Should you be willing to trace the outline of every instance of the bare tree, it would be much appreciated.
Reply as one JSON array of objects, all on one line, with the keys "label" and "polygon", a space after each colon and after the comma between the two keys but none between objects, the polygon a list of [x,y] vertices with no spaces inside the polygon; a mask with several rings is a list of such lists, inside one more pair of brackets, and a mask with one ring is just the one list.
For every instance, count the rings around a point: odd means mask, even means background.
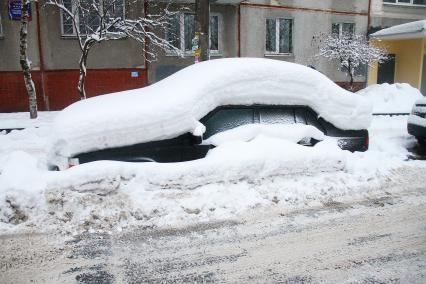
[{"label": "bare tree", "polygon": [[[146,42],[158,49],[172,51],[177,54],[181,55],[181,50],[174,46],[171,41],[166,36],[170,20],[176,13],[169,9],[169,2],[159,13],[153,14],[147,14],[145,10],[144,16],[134,19],[129,19],[125,17],[124,12],[125,12],[124,5],[127,1],[127,7],[131,7],[136,4],[138,0],[70,0],[66,1],[62,0],[45,0],[45,5],[54,6],[60,9],[65,20],[72,22],[73,29],[78,40],[81,53],[79,64],[80,73],[78,87],[78,92],[81,99],[86,99],[85,83],[87,72],[87,61],[90,50],[94,45],[107,41],[130,38],[140,43],[142,54],[148,62],[155,60],[157,55],[155,51],[147,49]],[[158,1],[148,1],[148,5],[153,5],[153,3]]]},{"label": "bare tree", "polygon": [[381,63],[387,60],[388,58],[386,51],[384,48],[374,46],[369,44],[369,42],[365,36],[361,35],[344,34],[339,36],[337,35],[323,35],[316,36],[313,40],[318,44],[318,53],[314,56],[319,57],[323,57],[332,60],[337,59],[340,63],[340,70],[344,71],[350,78],[350,89],[353,89],[354,78],[356,75],[355,71],[362,66],[366,65],[370,66],[374,63]]},{"label": "bare tree", "polygon": [[27,40],[28,34],[28,24],[29,12],[28,8],[31,3],[31,0],[21,0],[21,18],[20,41],[20,64],[23,72],[25,85],[28,93],[29,101],[30,118],[33,119],[37,118],[37,106],[36,91],[34,83],[32,79],[31,72],[31,63],[28,57],[27,48],[28,44]]}]

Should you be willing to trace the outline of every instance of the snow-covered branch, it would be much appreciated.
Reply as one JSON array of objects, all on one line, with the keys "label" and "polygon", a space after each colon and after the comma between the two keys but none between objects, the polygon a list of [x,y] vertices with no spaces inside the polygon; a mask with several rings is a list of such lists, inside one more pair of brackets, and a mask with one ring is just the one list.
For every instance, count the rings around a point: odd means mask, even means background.
[{"label": "snow-covered branch", "polygon": [[355,75],[355,71],[361,66],[369,65],[370,66],[374,63],[381,63],[387,60],[388,58],[385,48],[378,47],[371,45],[365,36],[361,35],[344,34],[342,35],[318,35],[315,39],[318,43],[319,50],[316,56],[326,58],[330,60],[339,59],[341,70],[347,72],[351,79],[350,84],[353,85],[353,78]]}]

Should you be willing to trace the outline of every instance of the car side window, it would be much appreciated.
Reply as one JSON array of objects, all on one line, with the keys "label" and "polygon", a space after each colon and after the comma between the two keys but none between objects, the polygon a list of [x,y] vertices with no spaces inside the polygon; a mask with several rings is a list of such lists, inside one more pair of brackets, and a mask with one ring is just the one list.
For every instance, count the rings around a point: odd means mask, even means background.
[{"label": "car side window", "polygon": [[306,119],[306,123],[307,125],[311,125],[315,127],[321,131],[325,133],[325,129],[324,129],[319,121],[318,115],[315,113],[309,110],[306,110],[305,115]]},{"label": "car side window", "polygon": [[294,110],[291,108],[272,108],[266,109],[260,109],[259,113],[260,119],[260,123],[267,124],[294,124],[295,122]]},{"label": "car side window", "polygon": [[221,132],[243,125],[248,124],[254,123],[254,113],[253,109],[249,108],[225,108],[217,111],[211,115],[200,121],[206,126],[206,131],[203,136],[204,140],[215,134]]},{"label": "car side window", "polygon": [[295,119],[296,123],[306,124],[305,111],[306,113],[305,109],[301,108],[296,108],[295,111]]}]

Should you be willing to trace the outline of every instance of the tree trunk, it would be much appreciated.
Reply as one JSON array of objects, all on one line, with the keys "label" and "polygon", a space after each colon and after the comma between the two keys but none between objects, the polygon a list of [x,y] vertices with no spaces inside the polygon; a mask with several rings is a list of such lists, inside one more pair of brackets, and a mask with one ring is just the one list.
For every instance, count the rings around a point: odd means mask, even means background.
[{"label": "tree trunk", "polygon": [[29,17],[28,5],[30,2],[30,0],[21,0],[21,13],[22,11],[21,19],[20,42],[20,64],[23,72],[25,84],[29,98],[29,102],[30,118],[33,119],[37,118],[37,103],[35,86],[31,76],[31,69],[28,57],[27,50],[28,23],[28,15]]},{"label": "tree trunk", "polygon": [[353,91],[353,86],[354,80],[353,76],[354,78],[353,73],[354,71],[350,61],[348,63],[348,69],[350,77],[350,81],[349,90],[352,91]]},{"label": "tree trunk", "polygon": [[86,41],[83,48],[82,54],[80,58],[79,65],[80,72],[78,86],[78,92],[81,100],[83,100],[87,98],[85,88],[85,83],[87,72],[87,60],[90,49],[94,43],[89,42],[91,41]]},{"label": "tree trunk", "polygon": [[210,13],[210,0],[196,0],[195,6],[196,16],[196,32],[199,32],[199,47],[201,51],[200,57],[200,61],[205,61],[210,60],[209,47],[209,35]]}]

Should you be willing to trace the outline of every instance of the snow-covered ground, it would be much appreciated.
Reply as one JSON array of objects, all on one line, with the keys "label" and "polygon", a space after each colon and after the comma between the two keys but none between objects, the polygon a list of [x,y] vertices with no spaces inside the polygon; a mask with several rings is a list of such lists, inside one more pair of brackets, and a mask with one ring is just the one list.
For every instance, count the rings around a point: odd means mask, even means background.
[{"label": "snow-covered ground", "polygon": [[284,209],[317,205],[328,200],[344,200],[371,196],[384,189],[379,184],[391,177],[395,169],[404,166],[425,167],[426,163],[422,161],[407,161],[408,148],[412,147],[416,141],[406,133],[407,116],[375,117],[370,128],[370,149],[363,153],[352,153],[340,150],[333,141],[327,140],[319,143],[314,147],[304,147],[282,137],[272,137],[263,132],[249,141],[237,141],[222,143],[203,160],[171,164],[110,162],[102,161],[81,165],[62,172],[50,172],[46,170],[47,142],[51,133],[50,123],[0,136],[0,229],[2,233],[26,230],[56,230],[66,233],[77,233],[84,230],[95,231],[99,230],[116,231],[130,226],[173,227],[213,221],[237,219],[252,209],[278,205]]}]

